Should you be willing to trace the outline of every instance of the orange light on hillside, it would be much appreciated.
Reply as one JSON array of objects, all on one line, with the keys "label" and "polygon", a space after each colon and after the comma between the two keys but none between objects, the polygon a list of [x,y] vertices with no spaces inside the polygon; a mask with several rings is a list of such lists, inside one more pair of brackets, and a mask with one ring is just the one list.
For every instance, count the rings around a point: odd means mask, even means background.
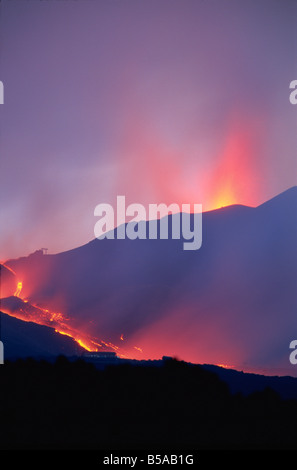
[{"label": "orange light on hillside", "polygon": [[[37,305],[27,298],[25,299],[21,297],[23,286],[23,282],[19,280],[14,296],[19,297],[22,301],[22,302],[17,309],[11,310],[10,308],[2,309],[8,315],[26,322],[31,322],[53,328],[56,333],[70,337],[85,350],[89,352],[97,352],[100,350],[110,349],[114,350],[119,357],[125,358],[129,357],[133,359],[135,356],[135,351],[133,355],[133,349],[142,353],[142,349],[138,347],[132,347],[126,350],[108,341],[103,341],[82,332],[73,327],[71,319],[59,312],[54,312],[37,304]],[[122,333],[119,340],[124,341],[124,336]]]},{"label": "orange light on hillside", "polygon": [[22,281],[19,281],[17,284],[17,288],[14,294],[15,297],[20,297],[20,296],[22,289]]},{"label": "orange light on hillside", "polygon": [[236,199],[231,187],[226,186],[225,189],[224,187],[214,201],[214,207],[219,208],[226,207],[231,205],[235,203]]}]

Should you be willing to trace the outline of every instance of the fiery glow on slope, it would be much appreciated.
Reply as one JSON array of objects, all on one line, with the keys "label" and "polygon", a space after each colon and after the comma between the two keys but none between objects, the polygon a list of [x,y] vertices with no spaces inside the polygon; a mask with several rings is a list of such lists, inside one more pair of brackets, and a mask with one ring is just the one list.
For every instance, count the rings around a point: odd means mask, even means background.
[{"label": "fiery glow on slope", "polygon": [[[92,347],[90,347],[80,339],[76,339],[77,343],[83,348],[90,352],[91,352],[95,350]],[[96,352],[97,350],[98,352],[98,349],[95,349]]]},{"label": "fiery glow on slope", "polygon": [[20,297],[20,296],[22,289],[23,284],[22,281],[20,281],[17,283],[17,287],[16,290],[14,294],[15,297]]},{"label": "fiery glow on slope", "polygon": [[[54,312],[40,305],[33,303],[29,298],[23,299],[21,296],[23,286],[23,282],[18,282],[16,288],[14,296],[6,299],[2,299],[1,310],[5,313],[20,320],[50,327],[54,329],[56,333],[70,337],[80,346],[85,350],[91,352],[95,352],[113,349],[119,357],[131,357],[131,351],[123,349],[123,348],[109,341],[100,340],[87,334],[83,333],[73,326],[70,319],[60,312]],[[134,348],[141,352],[143,351],[139,348]],[[123,342],[123,333],[120,338]],[[12,299],[17,298],[17,303]],[[133,358],[136,354],[132,354]]]}]

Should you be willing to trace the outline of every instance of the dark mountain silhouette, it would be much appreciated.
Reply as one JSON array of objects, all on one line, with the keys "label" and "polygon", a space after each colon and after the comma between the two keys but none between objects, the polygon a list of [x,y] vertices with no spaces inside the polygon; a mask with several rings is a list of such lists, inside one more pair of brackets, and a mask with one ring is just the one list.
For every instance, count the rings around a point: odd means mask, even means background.
[{"label": "dark mountain silhouette", "polygon": [[265,372],[269,374],[296,375],[296,368],[289,361],[289,343],[296,337],[297,221],[296,215],[297,199],[297,186],[254,208],[237,205],[203,213],[203,238],[201,250],[185,252],[182,248],[183,240],[96,240],[76,249],[54,255],[44,255],[38,252],[30,256],[5,262],[23,281],[22,294],[48,308],[63,312],[74,321],[76,326],[95,336],[107,338],[116,343],[122,333],[128,345],[138,344],[142,349],[144,358],[158,358],[164,355],[175,356],[190,362],[218,364],[227,364],[238,370]]},{"label": "dark mountain silhouette", "polygon": [[8,362],[0,368],[0,449],[94,449],[107,451],[142,450],[146,451],[170,449],[169,453],[193,450],[236,449],[297,449],[297,400],[284,400],[273,390],[269,388],[244,396],[240,394],[232,395],[226,384],[214,373],[205,369],[174,360],[167,360],[159,367],[147,367],[129,364],[110,366],[100,371],[91,364],[81,360],[71,361],[61,356],[52,362],[29,359]]},{"label": "dark mountain silhouette", "polygon": [[217,366],[203,364],[202,367],[214,373],[223,381],[227,384],[231,393],[234,394],[240,393],[246,396],[254,392],[263,391],[267,388],[274,390],[277,393],[284,399],[293,399],[297,400],[297,378],[289,376],[267,376],[259,374],[245,373],[242,371],[238,371]]}]

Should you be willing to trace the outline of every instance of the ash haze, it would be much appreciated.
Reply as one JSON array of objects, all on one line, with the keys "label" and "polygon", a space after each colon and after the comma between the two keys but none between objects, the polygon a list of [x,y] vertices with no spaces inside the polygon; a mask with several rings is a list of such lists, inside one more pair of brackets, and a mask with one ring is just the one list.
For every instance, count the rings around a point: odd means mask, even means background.
[{"label": "ash haze", "polygon": [[136,201],[144,205],[175,202],[179,204],[198,202],[207,210],[235,203],[256,206],[296,184],[296,108],[289,103],[289,84],[296,76],[296,33],[297,3],[293,0],[150,0],[50,1],[1,2],[1,41],[0,78],[5,88],[5,103],[0,107],[1,141],[0,145],[1,173],[0,195],[1,199],[0,260],[25,255],[41,247],[48,247],[51,253],[62,251],[84,244],[93,238],[94,208],[101,203],[114,204],[118,194],[125,194],[128,204]]}]

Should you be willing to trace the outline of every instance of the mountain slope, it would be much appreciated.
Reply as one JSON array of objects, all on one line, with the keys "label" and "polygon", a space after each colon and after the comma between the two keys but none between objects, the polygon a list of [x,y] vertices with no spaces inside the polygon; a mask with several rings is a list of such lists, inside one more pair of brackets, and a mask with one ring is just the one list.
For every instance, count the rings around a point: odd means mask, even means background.
[{"label": "mountain slope", "polygon": [[84,350],[77,345],[74,340],[66,336],[56,333],[54,329],[46,326],[36,324],[32,322],[27,322],[8,316],[0,311],[1,321],[1,340],[4,345],[4,360],[18,358],[42,356],[47,357],[51,356],[79,354]]},{"label": "mountain slope", "polygon": [[24,280],[22,294],[52,309],[57,309],[72,318],[76,326],[89,333],[110,339],[114,343],[119,344],[121,334],[128,346],[139,345],[143,351],[141,358],[156,358],[166,355],[177,356],[187,361],[201,363],[227,364],[238,369],[296,375],[295,369],[289,362],[289,342],[296,337],[297,221],[296,217],[297,199],[297,188],[294,187],[256,208],[241,206],[231,206],[203,214],[203,238],[201,250],[193,251],[183,251],[182,240],[95,240],[77,249],[55,255],[43,255],[39,253],[17,260],[10,260],[6,264],[16,272],[18,278]]}]

